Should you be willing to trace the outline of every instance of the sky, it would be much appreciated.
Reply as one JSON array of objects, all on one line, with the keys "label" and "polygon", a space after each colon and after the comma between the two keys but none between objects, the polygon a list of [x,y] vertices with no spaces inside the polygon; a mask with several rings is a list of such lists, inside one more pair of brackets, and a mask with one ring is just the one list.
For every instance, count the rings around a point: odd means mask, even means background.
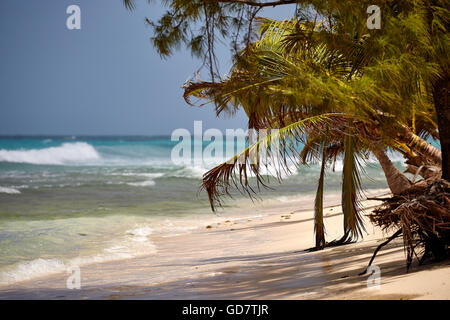
[{"label": "sky", "polygon": [[[242,111],[234,117],[217,119],[211,104],[200,108],[190,107],[183,99],[181,86],[201,64],[199,60],[192,58],[189,52],[183,49],[164,61],[150,44],[151,30],[144,23],[145,16],[155,21],[164,11],[158,1],[150,5],[143,0],[137,2],[137,9],[132,12],[125,10],[121,0],[0,0],[0,7],[0,135],[167,135],[177,128],[185,128],[192,131],[194,120],[203,120],[203,128],[246,128],[248,122]],[[69,30],[65,23],[70,15],[65,12],[69,5],[78,5],[81,10],[81,30]],[[218,54],[222,65],[227,66],[230,62],[229,49],[220,47]]]}]

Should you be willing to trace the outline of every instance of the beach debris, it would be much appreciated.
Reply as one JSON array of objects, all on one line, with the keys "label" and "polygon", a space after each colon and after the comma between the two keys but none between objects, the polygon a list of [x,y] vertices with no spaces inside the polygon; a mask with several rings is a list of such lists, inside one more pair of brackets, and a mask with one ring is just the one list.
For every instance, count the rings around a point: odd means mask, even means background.
[{"label": "beach debris", "polygon": [[436,261],[440,261],[449,256],[450,232],[450,183],[445,180],[439,179],[425,186],[423,185],[416,186],[407,190],[403,193],[392,197],[383,199],[382,205],[374,210],[369,216],[370,221],[380,227],[385,231],[394,231],[393,235],[377,247],[369,263],[370,266],[379,250],[397,237],[403,236],[403,242],[406,254],[406,259],[407,269],[409,269],[415,255],[421,265],[427,258]]}]

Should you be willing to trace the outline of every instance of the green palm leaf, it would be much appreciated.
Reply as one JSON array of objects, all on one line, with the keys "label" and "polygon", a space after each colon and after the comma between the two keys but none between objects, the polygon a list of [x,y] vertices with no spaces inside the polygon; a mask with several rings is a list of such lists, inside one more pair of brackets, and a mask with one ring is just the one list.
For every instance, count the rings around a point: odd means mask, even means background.
[{"label": "green palm leaf", "polygon": [[344,230],[346,235],[348,234],[353,239],[362,237],[362,230],[366,230],[364,228],[361,209],[360,200],[361,185],[359,173],[361,169],[357,159],[358,151],[356,143],[356,138],[351,135],[349,130],[344,139],[344,156],[342,188],[342,208],[344,216]]},{"label": "green palm leaf", "polygon": [[[216,205],[221,205],[221,197],[224,195],[230,195],[230,188],[235,187],[238,191],[251,197],[256,194],[255,188],[267,187],[268,179],[260,171],[260,167],[265,166],[269,171],[269,166],[274,165],[273,173],[280,182],[283,174],[290,174],[291,170],[288,164],[295,164],[297,167],[301,161],[300,154],[298,147],[298,142],[304,142],[307,134],[312,131],[317,132],[321,131],[326,132],[349,117],[343,114],[330,113],[309,117],[293,123],[278,130],[272,130],[264,137],[260,138],[253,144],[224,163],[217,166],[204,174],[203,179],[202,188],[207,191],[212,210],[215,210]],[[252,186],[249,180],[249,176],[254,176],[256,182],[256,186]]]}]

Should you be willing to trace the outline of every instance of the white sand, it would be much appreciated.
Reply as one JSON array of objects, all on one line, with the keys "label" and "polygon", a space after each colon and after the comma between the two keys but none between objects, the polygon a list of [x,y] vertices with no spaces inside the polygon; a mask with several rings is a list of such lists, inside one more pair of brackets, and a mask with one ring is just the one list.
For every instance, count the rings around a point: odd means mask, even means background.
[{"label": "white sand", "polygon": [[[0,287],[0,299],[12,298],[67,299],[293,299],[450,299],[450,261],[420,266],[415,263],[407,274],[405,266],[403,248],[400,240],[393,242],[382,250],[373,263],[381,268],[381,285],[377,288],[367,288],[368,276],[357,276],[367,264],[375,248],[387,236],[366,221],[367,234],[361,242],[310,253],[301,251],[314,245],[312,211],[294,211],[300,205],[291,201],[285,205],[258,207],[254,209],[256,214],[263,213],[263,217],[250,220],[223,221],[208,228],[197,230],[189,234],[163,238],[154,237],[150,239],[156,244],[158,252],[152,255],[119,261],[81,266],[81,290],[70,290],[66,288],[67,274],[57,274]],[[328,242],[342,235],[342,216],[339,205],[327,209],[325,222]],[[372,208],[378,201],[364,201],[364,207]],[[336,203],[336,198],[327,200]]]}]

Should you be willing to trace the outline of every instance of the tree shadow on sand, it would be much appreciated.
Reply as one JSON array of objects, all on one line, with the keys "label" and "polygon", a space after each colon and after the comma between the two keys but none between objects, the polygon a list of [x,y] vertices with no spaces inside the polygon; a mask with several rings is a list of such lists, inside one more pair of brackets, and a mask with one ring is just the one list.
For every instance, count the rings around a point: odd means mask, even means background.
[{"label": "tree shadow on sand", "polygon": [[[184,279],[156,284],[145,284],[146,279],[142,279],[142,285],[85,286],[80,290],[46,289],[47,288],[32,289],[28,288],[0,291],[0,299],[86,299],[90,298],[111,299],[315,299],[352,298],[358,290],[366,288],[368,275],[358,275],[366,266],[368,261],[379,241],[367,241],[348,246],[330,248],[319,252],[278,252],[269,254],[224,256],[210,259],[198,259],[192,262],[192,266],[205,264],[216,265],[215,274],[191,279]],[[416,265],[407,273],[402,253],[403,249],[402,241],[394,241],[378,254],[374,264],[381,268],[381,285],[400,279],[408,274],[431,268],[440,268],[450,265],[448,260],[438,264],[420,266]],[[383,295],[382,289],[357,298],[370,299],[408,299],[416,297],[412,295]],[[235,262],[228,266],[219,266],[230,262]]]}]

